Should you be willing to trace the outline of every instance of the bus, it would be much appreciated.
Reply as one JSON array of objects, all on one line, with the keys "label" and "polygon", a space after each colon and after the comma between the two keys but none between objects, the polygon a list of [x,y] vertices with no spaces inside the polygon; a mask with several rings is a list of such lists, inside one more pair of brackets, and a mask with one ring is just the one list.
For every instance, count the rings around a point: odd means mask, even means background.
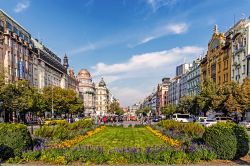
[{"label": "bus", "polygon": [[173,114],[171,119],[179,122],[192,122],[193,120],[193,119],[190,114],[186,114],[176,113],[174,114]]}]

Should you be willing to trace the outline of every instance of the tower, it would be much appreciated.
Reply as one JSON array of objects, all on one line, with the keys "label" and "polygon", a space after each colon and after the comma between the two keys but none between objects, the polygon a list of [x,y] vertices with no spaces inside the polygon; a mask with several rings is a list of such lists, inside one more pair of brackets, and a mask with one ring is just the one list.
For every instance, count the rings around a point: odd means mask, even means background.
[{"label": "tower", "polygon": [[69,66],[68,62],[68,58],[66,54],[65,55],[63,61],[63,65],[67,70]]}]

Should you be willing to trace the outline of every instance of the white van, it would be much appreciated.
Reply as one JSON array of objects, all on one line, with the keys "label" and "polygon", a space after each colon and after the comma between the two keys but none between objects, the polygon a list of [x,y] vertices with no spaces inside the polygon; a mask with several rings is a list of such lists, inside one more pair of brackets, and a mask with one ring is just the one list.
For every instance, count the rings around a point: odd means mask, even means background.
[{"label": "white van", "polygon": [[186,114],[176,113],[174,114],[173,114],[171,119],[179,122],[192,122],[193,120],[193,119],[190,114]]}]

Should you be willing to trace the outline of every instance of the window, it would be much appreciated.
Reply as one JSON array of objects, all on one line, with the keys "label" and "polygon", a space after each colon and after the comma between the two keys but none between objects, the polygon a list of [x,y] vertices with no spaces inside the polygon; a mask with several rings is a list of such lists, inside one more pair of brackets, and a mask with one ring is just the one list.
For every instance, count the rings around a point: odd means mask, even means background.
[{"label": "window", "polygon": [[213,63],[216,63],[216,57],[214,55],[213,59]]},{"label": "window", "polygon": [[247,66],[243,65],[243,70],[242,74],[245,74],[246,67]]},{"label": "window", "polygon": [[228,60],[224,60],[224,69],[227,69],[228,67]]},{"label": "window", "polygon": [[12,31],[12,26],[8,21],[7,23],[7,29],[11,31]]},{"label": "window", "polygon": [[28,38],[25,34],[24,39],[27,43],[28,42]]},{"label": "window", "polygon": [[20,32],[19,35],[20,38],[23,39],[24,39],[24,36],[22,32]]},{"label": "window", "polygon": [[14,33],[18,35],[18,30],[15,26],[14,29]]}]

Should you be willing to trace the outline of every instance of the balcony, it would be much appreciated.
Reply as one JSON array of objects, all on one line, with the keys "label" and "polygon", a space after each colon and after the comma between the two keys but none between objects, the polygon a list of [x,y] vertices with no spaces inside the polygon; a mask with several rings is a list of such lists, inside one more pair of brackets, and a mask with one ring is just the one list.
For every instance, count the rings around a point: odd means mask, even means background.
[{"label": "balcony", "polygon": [[239,47],[238,49],[234,49],[233,53],[236,54],[240,53],[240,52],[245,50],[245,47],[243,46]]},{"label": "balcony", "polygon": [[240,63],[239,62],[235,62],[231,65],[235,67],[241,66],[240,65]]}]

